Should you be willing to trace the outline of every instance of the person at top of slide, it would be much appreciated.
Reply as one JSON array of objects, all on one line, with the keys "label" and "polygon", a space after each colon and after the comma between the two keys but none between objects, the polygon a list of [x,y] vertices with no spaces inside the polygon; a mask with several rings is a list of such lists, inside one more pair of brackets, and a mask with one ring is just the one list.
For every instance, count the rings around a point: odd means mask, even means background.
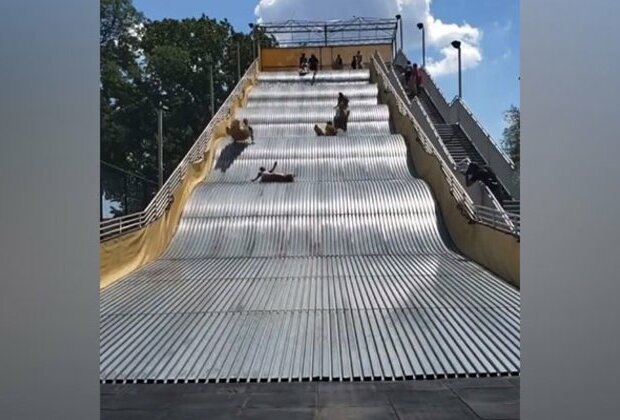
[{"label": "person at top of slide", "polygon": [[308,60],[305,55],[305,53],[302,53],[299,60],[299,73],[302,77],[308,73]]}]

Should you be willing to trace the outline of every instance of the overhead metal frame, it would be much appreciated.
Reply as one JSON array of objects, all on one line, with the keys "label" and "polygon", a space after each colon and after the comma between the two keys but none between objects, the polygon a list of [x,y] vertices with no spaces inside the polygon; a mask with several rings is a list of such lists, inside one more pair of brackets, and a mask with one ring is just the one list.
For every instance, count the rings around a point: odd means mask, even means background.
[{"label": "overhead metal frame", "polygon": [[396,40],[398,22],[397,18],[372,18],[357,17],[348,20],[314,21],[291,20],[275,23],[263,23],[256,25],[267,35],[271,35],[277,40],[280,47],[309,46],[351,45],[384,44],[394,44]]}]

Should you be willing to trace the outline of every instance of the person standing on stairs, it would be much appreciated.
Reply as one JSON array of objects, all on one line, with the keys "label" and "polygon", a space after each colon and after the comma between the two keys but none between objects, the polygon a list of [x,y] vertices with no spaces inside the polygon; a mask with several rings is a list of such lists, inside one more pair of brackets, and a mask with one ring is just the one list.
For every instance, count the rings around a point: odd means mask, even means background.
[{"label": "person standing on stairs", "polygon": [[412,98],[416,96],[420,93],[421,83],[421,73],[416,62],[415,64],[414,62],[411,73],[407,81],[406,85],[409,91],[409,97]]},{"label": "person standing on stairs", "polygon": [[462,172],[465,167],[467,168],[464,172],[467,188],[477,181],[480,181],[488,187],[500,203],[503,202],[504,198],[502,189],[496,176],[489,166],[481,166],[467,158],[464,158],[456,167]]},{"label": "person standing on stairs", "polygon": [[409,82],[409,80],[413,72],[413,69],[410,61],[407,61],[407,64],[404,71],[405,84],[406,86]]},{"label": "person standing on stairs", "polygon": [[422,83],[422,72],[421,68],[417,66],[417,64],[416,63],[415,68],[412,72],[412,76],[416,78],[415,79],[416,91],[418,95],[421,93]]}]

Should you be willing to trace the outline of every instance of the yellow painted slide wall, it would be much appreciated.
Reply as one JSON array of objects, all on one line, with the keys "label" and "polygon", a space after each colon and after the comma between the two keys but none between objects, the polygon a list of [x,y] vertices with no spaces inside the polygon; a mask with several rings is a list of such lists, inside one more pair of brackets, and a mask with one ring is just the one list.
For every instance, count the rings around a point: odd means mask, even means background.
[{"label": "yellow painted slide wall", "polygon": [[516,287],[520,288],[520,241],[513,236],[480,223],[473,223],[461,212],[453,195],[437,158],[425,150],[413,123],[408,117],[399,112],[396,98],[393,94],[383,89],[381,79],[376,76],[371,66],[371,77],[379,83],[380,97],[383,103],[388,105],[395,130],[405,138],[416,171],[422,179],[430,185],[449,234],[457,248],[465,255],[504,279]]},{"label": "yellow painted slide wall", "polygon": [[326,70],[331,69],[332,64],[337,55],[340,54],[343,60],[344,67],[348,68],[354,56],[359,50],[363,57],[363,63],[368,63],[373,54],[377,51],[387,60],[391,60],[393,53],[392,44],[374,44],[372,45],[324,46],[282,48],[261,48],[261,70],[266,71],[293,69],[298,68],[300,55],[305,52],[308,59],[312,53],[318,58],[322,69]]},{"label": "yellow painted slide wall", "polygon": [[140,229],[100,243],[100,288],[104,288],[133,271],[156,259],[165,251],[177,229],[182,212],[188,200],[195,188],[209,173],[213,165],[214,154],[222,139],[226,137],[226,128],[230,123],[235,109],[244,105],[255,80],[250,80],[245,87],[241,96],[233,100],[228,117],[215,127],[209,140],[203,159],[191,165],[181,183],[174,192],[174,199],[172,204],[162,217],[150,224]]}]

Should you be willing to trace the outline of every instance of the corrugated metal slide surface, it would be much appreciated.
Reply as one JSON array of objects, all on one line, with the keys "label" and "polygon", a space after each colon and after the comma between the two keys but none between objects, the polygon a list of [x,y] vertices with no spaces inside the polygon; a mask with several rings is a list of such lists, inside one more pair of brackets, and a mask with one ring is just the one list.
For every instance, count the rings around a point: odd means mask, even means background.
[{"label": "corrugated metal slide surface", "polygon": [[[319,72],[314,85],[292,73],[263,73],[239,117],[247,117],[255,128],[256,144],[243,147],[229,142],[220,149],[211,175],[197,188],[186,208],[176,234],[164,256],[101,291],[101,325],[100,373],[102,382],[300,381],[307,380],[376,380],[519,374],[520,295],[517,290],[451,249],[439,223],[433,198],[427,184],[410,174],[403,137],[390,133],[388,109],[377,103],[377,86],[369,83],[368,71]],[[351,97],[351,118],[347,135],[315,138],[312,125],[330,119],[339,90]],[[289,184],[250,183],[260,166],[271,166],[277,159],[279,171],[296,173],[296,182]]]}]

